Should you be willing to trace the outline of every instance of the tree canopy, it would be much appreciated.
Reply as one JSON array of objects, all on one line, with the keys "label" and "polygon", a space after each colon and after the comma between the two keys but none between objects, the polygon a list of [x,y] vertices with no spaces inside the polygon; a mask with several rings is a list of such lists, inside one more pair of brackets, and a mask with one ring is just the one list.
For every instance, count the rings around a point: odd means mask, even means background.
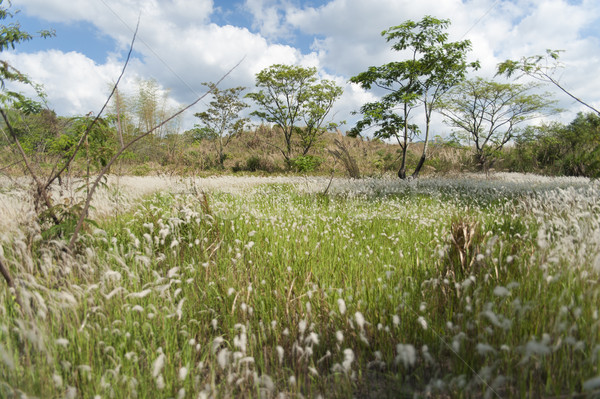
[{"label": "tree canopy", "polygon": [[442,20],[427,15],[419,22],[409,20],[400,25],[392,27],[382,33],[388,42],[393,42],[392,50],[410,55],[407,59],[388,63],[378,67],[371,67],[349,80],[358,84],[364,89],[369,90],[373,88],[381,89],[385,93],[378,101],[366,104],[359,110],[364,117],[354,129],[354,135],[367,127],[376,126],[375,137],[386,139],[395,138],[402,149],[402,163],[397,175],[401,178],[406,178],[406,150],[411,140],[420,130],[417,124],[411,122],[411,113],[418,107],[423,107],[425,119],[424,128],[425,144],[421,158],[412,176],[417,177],[425,161],[430,132],[431,115],[440,96],[465,78],[467,70],[479,68],[478,62],[467,63],[466,56],[471,47],[470,41],[449,42],[446,30],[450,24],[449,19]]},{"label": "tree canopy", "polygon": [[446,123],[457,129],[457,135],[464,140],[473,141],[478,163],[484,167],[494,152],[499,151],[509,141],[519,134],[519,128],[522,123],[538,117],[545,112],[551,113],[556,110],[553,106],[555,102],[548,94],[533,94],[532,90],[539,87],[537,83],[523,84],[500,83],[479,78],[475,78],[463,82],[447,93],[444,99],[440,104],[442,114],[446,117]]},{"label": "tree canopy", "polygon": [[335,102],[343,94],[343,89],[332,81],[317,79],[317,68],[276,64],[259,72],[256,76],[256,85],[260,91],[246,94],[246,97],[250,98],[258,105],[259,109],[251,113],[264,121],[275,124],[282,130],[285,144],[283,148],[271,143],[278,148],[288,162],[292,159],[294,149],[293,140],[294,134],[300,137],[301,154],[306,155],[320,135],[324,133],[324,124]]}]

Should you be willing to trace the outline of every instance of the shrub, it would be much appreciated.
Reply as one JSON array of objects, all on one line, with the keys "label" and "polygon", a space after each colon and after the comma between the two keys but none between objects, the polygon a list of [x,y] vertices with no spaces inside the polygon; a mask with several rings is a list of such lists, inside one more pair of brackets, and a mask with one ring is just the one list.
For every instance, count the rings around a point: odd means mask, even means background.
[{"label": "shrub", "polygon": [[290,168],[297,172],[303,173],[312,172],[322,163],[322,159],[318,157],[310,155],[306,155],[302,156],[298,156],[294,158],[289,161]]}]

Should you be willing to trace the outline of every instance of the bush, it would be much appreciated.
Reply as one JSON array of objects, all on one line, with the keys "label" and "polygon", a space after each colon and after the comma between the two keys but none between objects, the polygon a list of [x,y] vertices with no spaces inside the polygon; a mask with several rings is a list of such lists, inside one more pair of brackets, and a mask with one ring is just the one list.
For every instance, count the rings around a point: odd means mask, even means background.
[{"label": "bush", "polygon": [[289,160],[289,165],[291,169],[297,172],[303,173],[312,172],[322,163],[322,159],[318,157],[310,155],[306,155],[304,156],[298,156],[294,158]]},{"label": "bush", "polygon": [[239,161],[232,167],[232,171],[235,173],[242,171],[247,171],[251,172],[262,171],[270,173],[274,172],[276,168],[274,164],[270,161],[264,159],[259,156],[254,155],[247,159],[245,165],[241,165]]}]

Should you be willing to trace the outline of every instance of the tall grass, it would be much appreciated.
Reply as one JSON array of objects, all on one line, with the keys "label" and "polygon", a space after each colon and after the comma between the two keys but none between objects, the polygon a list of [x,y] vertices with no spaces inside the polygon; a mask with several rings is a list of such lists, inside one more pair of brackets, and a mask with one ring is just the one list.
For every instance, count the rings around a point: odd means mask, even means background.
[{"label": "tall grass", "polygon": [[321,194],[329,179],[208,180],[179,182],[105,218],[83,238],[77,256],[61,252],[61,242],[41,242],[35,225],[6,232],[2,237],[2,256],[15,276],[27,309],[19,309],[8,289],[0,292],[0,397],[318,397],[395,397],[421,395],[461,397],[553,397],[568,394],[599,394],[598,285],[600,269],[599,184],[583,179],[540,179],[530,176],[500,175],[496,180],[468,179],[427,179],[410,182],[380,179],[334,180],[328,195]]}]

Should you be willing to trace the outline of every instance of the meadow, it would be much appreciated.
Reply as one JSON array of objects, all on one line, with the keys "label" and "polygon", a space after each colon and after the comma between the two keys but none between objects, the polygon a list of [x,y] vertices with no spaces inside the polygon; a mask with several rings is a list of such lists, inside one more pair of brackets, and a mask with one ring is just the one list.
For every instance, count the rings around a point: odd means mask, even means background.
[{"label": "meadow", "polygon": [[[491,398],[600,396],[600,351],[598,307],[600,291],[600,183],[586,178],[554,178],[531,175],[499,173],[490,176],[470,174],[452,178],[428,177],[407,182],[391,178],[348,179],[319,177],[230,177],[204,178],[112,177],[94,200],[93,224],[88,224],[75,252],[66,251],[63,239],[44,236],[27,199],[26,181],[0,180],[0,258],[15,279],[16,292],[2,285],[0,295],[0,398],[211,398],[234,397],[289,398],[311,397],[336,398],[460,397]],[[58,201],[71,201],[79,195],[75,185],[55,191]]]}]

